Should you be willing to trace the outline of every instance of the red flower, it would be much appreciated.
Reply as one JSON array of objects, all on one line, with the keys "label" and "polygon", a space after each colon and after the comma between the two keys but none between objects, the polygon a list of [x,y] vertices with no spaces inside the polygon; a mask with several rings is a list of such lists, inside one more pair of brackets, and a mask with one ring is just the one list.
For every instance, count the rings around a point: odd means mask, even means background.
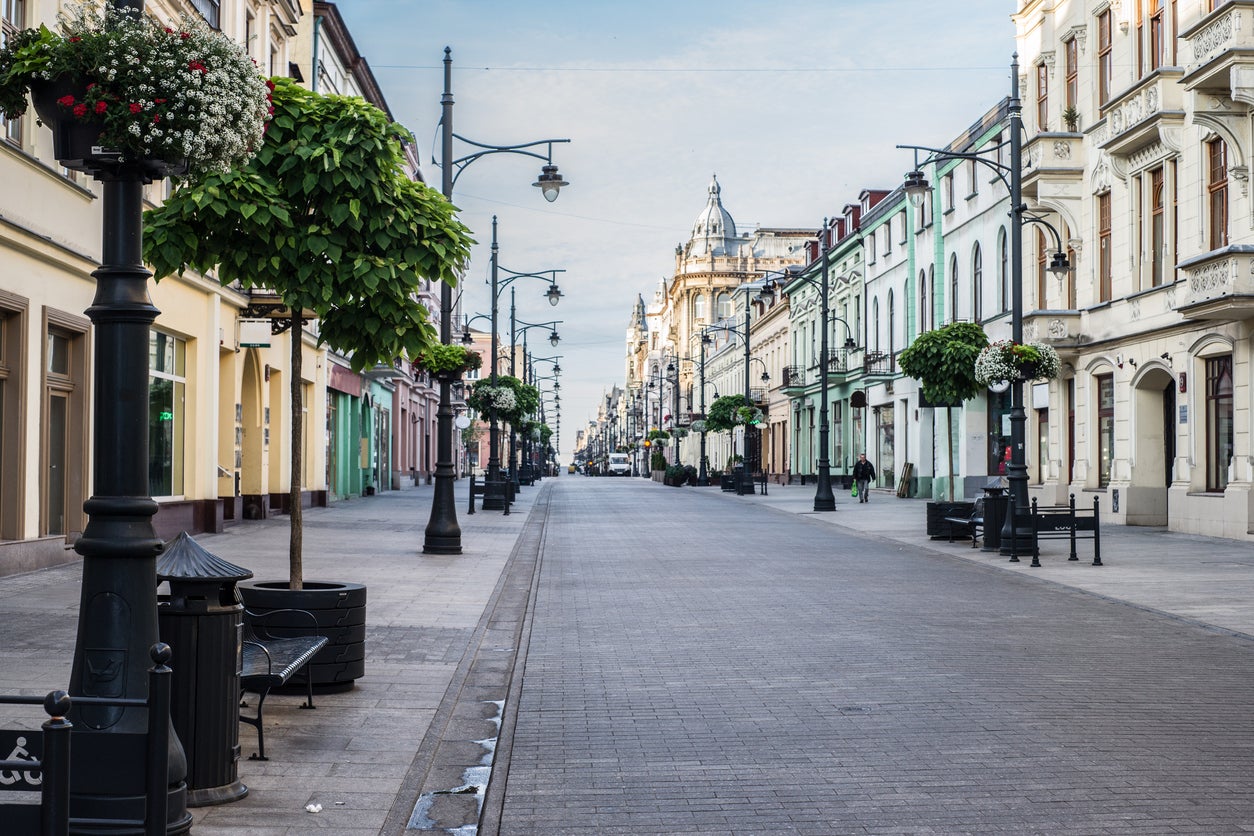
[{"label": "red flower", "polygon": [[174,30],[168,27],[164,27],[164,31],[169,34],[173,34]]},{"label": "red flower", "polygon": [[62,97],[57,100],[58,104],[68,107],[75,105],[75,98],[71,95],[67,95]]},{"label": "red flower", "polygon": [[83,39],[80,37],[74,36],[76,37],[70,37],[69,40],[71,43],[75,43],[79,42]]},{"label": "red flower", "polygon": [[167,100],[168,99],[162,98],[157,98],[153,100],[157,104],[164,104]]},{"label": "red flower", "polygon": [[94,82],[87,84],[86,90],[90,91],[98,85]]},{"label": "red flower", "polygon": [[129,103],[129,109],[132,114],[139,113],[142,109],[141,105],[137,103]]},{"label": "red flower", "polygon": [[197,61],[191,61],[189,64],[189,69],[193,71],[198,71],[203,75],[207,73],[207,68],[201,62]]},{"label": "red flower", "polygon": [[88,108],[87,108],[86,104],[81,103],[74,106],[72,111],[75,117],[81,118],[86,117]]},{"label": "red flower", "polygon": [[103,114],[107,108],[107,103],[104,101],[98,101],[95,105],[95,112],[98,114]]},{"label": "red flower", "polygon": [[272,80],[266,79],[265,83],[267,87],[270,91],[274,91],[276,88],[276,86]]},{"label": "red flower", "polygon": [[161,122],[161,116],[158,112],[158,114],[154,114],[153,120],[153,124]]},{"label": "red flower", "polygon": [[180,38],[184,40],[186,40],[190,38],[191,37],[190,33],[185,32],[181,32],[180,34]]}]

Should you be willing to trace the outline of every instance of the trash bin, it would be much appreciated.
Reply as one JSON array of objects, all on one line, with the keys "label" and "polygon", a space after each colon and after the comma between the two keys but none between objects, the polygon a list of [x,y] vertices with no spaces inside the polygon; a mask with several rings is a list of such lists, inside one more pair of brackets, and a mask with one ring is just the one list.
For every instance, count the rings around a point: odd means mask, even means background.
[{"label": "trash bin", "polygon": [[157,580],[169,582],[170,594],[159,596],[158,616],[160,639],[173,647],[171,719],[187,756],[188,807],[198,807],[230,802],[246,796],[248,789],[238,780],[242,607],[236,600],[236,582],[253,577],[253,573],[210,554],[184,531],[168,544],[157,564]]},{"label": "trash bin", "polygon": [[1001,535],[1007,512],[1010,499],[1003,487],[984,487],[984,526],[982,551],[991,552],[999,552],[1001,545]]}]

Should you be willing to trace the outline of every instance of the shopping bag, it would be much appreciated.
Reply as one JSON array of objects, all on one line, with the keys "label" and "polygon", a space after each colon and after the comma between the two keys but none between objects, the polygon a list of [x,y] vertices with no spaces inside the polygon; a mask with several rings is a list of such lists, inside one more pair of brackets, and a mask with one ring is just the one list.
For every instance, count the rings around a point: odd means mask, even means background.
[{"label": "shopping bag", "polygon": [[851,492],[851,496],[855,498],[858,496],[858,490],[855,484],[852,488]]}]

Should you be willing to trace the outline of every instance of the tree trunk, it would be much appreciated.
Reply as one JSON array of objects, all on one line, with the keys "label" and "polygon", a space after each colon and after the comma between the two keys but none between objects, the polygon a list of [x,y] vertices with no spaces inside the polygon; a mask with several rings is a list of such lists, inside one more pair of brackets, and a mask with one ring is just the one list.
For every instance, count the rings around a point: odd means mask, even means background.
[{"label": "tree trunk", "polygon": [[953,441],[951,407],[946,406],[946,427],[949,477],[948,481],[949,489],[949,500],[952,504],[955,500],[954,482],[955,476],[954,448]]},{"label": "tree trunk", "polygon": [[289,502],[290,508],[289,565],[289,589],[296,590],[303,589],[303,526],[301,496],[301,480],[303,457],[303,403],[301,379],[303,352],[303,319],[300,310],[292,310],[290,335],[291,343],[291,457]]}]

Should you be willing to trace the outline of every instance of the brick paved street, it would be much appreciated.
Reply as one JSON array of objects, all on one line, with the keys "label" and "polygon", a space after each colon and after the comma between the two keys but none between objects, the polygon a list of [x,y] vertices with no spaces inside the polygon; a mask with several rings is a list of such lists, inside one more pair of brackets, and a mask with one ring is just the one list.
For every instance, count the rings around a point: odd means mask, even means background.
[{"label": "brick paved street", "polygon": [[1254,830],[1254,717],[1251,713],[1254,648],[1249,639],[1029,577],[763,507],[759,500],[664,488],[640,480],[562,479],[554,487],[519,699],[508,705],[482,831],[508,834],[789,833],[1234,833]]}]

